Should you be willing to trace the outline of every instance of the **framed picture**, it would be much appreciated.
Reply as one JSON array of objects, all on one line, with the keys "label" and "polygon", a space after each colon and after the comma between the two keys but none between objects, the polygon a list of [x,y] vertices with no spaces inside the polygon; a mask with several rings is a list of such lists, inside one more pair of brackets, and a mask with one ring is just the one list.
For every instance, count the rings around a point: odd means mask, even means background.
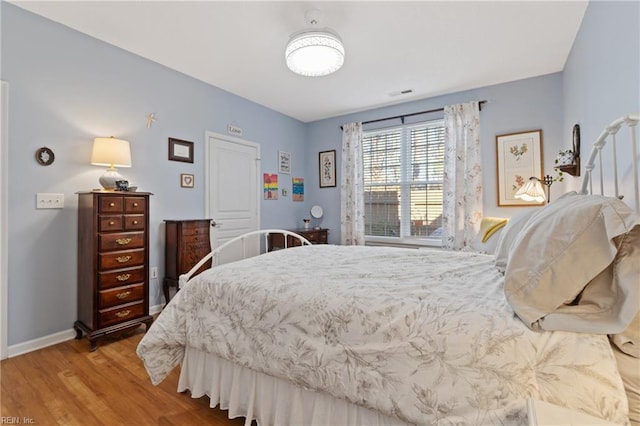
[{"label": "framed picture", "polygon": [[194,163],[194,143],[192,142],[177,139],[173,138],[168,138],[168,159],[174,161],[178,161],[190,163]]},{"label": "framed picture", "polygon": [[530,177],[542,178],[543,173],[542,144],[542,130],[535,130],[526,132],[496,135],[497,165],[498,206],[510,206],[539,205],[540,203],[516,199],[514,196],[518,189],[528,181]]},{"label": "framed picture", "polygon": [[180,186],[184,188],[194,188],[194,175],[192,174],[181,174],[180,177]]},{"label": "framed picture", "polygon": [[283,151],[279,151],[278,154],[278,167],[279,173],[290,174],[291,172],[291,153]]},{"label": "framed picture", "polygon": [[331,187],[336,187],[336,153],[335,149],[330,151],[324,151],[319,153],[319,184],[320,188]]},{"label": "framed picture", "polygon": [[278,176],[279,175],[275,174],[263,173],[263,194],[265,200],[278,200]]},{"label": "framed picture", "polygon": [[302,178],[298,178],[294,177],[293,179],[292,177],[292,192],[293,196],[292,197],[293,201],[304,201],[304,179]]}]

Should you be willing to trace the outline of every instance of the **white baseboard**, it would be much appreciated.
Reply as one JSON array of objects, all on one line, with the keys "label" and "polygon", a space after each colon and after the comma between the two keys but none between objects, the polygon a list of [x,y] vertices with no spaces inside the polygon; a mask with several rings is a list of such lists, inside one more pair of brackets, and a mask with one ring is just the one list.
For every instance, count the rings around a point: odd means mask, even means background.
[{"label": "white baseboard", "polygon": [[8,357],[13,357],[37,350],[73,339],[75,338],[76,334],[75,329],[69,329],[69,330],[56,333],[46,336],[10,346],[8,348]]},{"label": "white baseboard", "polygon": [[[9,346],[7,352],[9,358],[21,355],[67,341],[74,339],[76,335],[76,332],[73,328],[71,329],[21,343]],[[160,313],[165,305],[157,305],[149,307],[149,311],[150,315],[154,315]]]}]

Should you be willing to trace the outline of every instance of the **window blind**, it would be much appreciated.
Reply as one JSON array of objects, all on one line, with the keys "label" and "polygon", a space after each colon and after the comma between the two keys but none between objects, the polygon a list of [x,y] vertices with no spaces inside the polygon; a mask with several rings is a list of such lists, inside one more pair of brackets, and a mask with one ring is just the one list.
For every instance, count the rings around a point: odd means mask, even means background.
[{"label": "window blind", "polygon": [[369,236],[405,239],[439,239],[442,225],[442,189],[444,158],[444,129],[442,120],[414,125],[401,126],[380,131],[365,132],[363,136],[363,153],[365,196],[365,234]]}]

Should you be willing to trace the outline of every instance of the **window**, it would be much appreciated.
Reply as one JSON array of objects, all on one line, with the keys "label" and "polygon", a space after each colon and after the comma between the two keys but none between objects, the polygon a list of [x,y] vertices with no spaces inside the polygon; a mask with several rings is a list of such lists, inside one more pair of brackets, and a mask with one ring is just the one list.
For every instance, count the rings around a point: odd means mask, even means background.
[{"label": "window", "polygon": [[396,242],[421,244],[430,243],[441,244],[444,155],[444,125],[442,119],[419,124],[409,125],[376,131],[364,132],[363,139],[364,185],[365,193],[365,234],[368,241],[383,239],[388,241],[392,239]]}]

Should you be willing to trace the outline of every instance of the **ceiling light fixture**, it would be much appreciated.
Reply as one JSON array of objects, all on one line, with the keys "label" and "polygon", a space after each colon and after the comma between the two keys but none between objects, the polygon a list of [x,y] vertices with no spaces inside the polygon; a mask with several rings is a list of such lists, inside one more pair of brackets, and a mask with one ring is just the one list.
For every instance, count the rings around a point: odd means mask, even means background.
[{"label": "ceiling light fixture", "polygon": [[286,64],[290,70],[300,75],[312,77],[328,75],[340,69],[344,62],[345,50],[340,37],[336,32],[328,28],[318,28],[320,11],[313,9],[305,13],[306,20],[312,27],[297,32],[291,35],[285,51]]}]

